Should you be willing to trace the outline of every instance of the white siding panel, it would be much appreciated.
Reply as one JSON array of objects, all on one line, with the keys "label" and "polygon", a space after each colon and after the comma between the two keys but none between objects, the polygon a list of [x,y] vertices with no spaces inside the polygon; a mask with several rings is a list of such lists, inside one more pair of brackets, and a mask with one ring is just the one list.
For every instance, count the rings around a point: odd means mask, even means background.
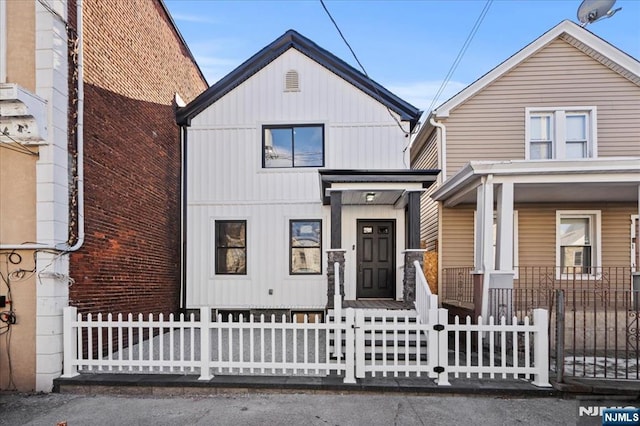
[{"label": "white siding panel", "polygon": [[[329,232],[328,209],[318,204],[239,204],[190,206],[188,241],[189,252],[187,286],[188,304],[190,308],[207,305],[230,308],[254,308],[258,307],[281,308],[295,307],[300,308],[323,308],[326,304],[326,252]],[[321,219],[323,228],[322,259],[322,275],[289,275],[289,223],[290,219]],[[247,220],[247,275],[216,275],[214,259],[215,253],[215,220]],[[269,289],[273,289],[273,294],[269,295]]]}]

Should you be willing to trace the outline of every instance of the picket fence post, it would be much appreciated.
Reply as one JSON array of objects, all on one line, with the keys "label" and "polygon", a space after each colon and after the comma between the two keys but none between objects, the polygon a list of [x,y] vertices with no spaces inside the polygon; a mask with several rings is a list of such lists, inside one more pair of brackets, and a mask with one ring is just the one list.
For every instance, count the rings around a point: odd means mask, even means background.
[{"label": "picket fence post", "polygon": [[355,314],[353,308],[346,308],[346,327],[345,334],[346,338],[345,343],[345,376],[343,382],[350,384],[356,384],[355,375],[355,347],[354,349],[355,341]]},{"label": "picket fence post", "polygon": [[437,324],[443,328],[437,332],[438,358],[437,367],[438,368],[437,375],[437,382],[438,386],[449,386],[448,375],[449,366],[448,363],[448,309],[441,308],[437,310]]},{"label": "picket fence post", "polygon": [[549,346],[548,325],[548,310],[539,308],[533,310],[533,319],[536,330],[534,333],[534,360],[537,373],[534,374],[534,380],[532,384],[539,387],[551,387],[549,380],[549,355],[548,350]]},{"label": "picket fence post", "polygon": [[200,326],[200,376],[198,380],[210,380],[214,377],[211,373],[211,341],[210,337],[211,323],[211,312],[209,307],[200,307],[200,319],[199,317]]},{"label": "picket fence post", "polygon": [[62,378],[71,378],[79,375],[77,367],[78,363],[77,362],[77,339],[81,337],[78,332],[78,327],[73,327],[72,324],[77,318],[77,308],[71,306],[63,308],[63,371]]}]

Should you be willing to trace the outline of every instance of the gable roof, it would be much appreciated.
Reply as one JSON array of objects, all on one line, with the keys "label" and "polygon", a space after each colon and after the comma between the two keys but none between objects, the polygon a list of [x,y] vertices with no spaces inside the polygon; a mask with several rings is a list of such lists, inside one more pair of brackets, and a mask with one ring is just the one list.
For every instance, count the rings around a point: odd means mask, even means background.
[{"label": "gable roof", "polygon": [[450,111],[457,107],[534,54],[556,39],[560,38],[634,83],[640,86],[640,62],[584,28],[568,20],[564,20],[531,43],[474,82],[432,111],[430,117],[440,118],[449,116]]},{"label": "gable roof", "polygon": [[409,121],[411,129],[416,125],[422,113],[419,109],[398,97],[354,68],[344,61],[293,30],[288,31],[265,47],[204,92],[186,106],[177,110],[176,118],[178,125],[189,125],[192,118],[197,115],[262,69],[290,48],[295,49],[326,68],[398,114],[403,121]]}]

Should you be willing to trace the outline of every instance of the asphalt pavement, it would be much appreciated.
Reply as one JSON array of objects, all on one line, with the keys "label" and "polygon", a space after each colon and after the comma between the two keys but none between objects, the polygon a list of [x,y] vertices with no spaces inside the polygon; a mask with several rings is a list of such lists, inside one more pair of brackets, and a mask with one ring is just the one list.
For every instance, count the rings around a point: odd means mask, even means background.
[{"label": "asphalt pavement", "polygon": [[577,424],[578,416],[578,402],[572,399],[544,398],[516,398],[489,396],[421,396],[400,394],[352,393],[228,393],[186,396],[163,396],[51,394],[0,393],[0,425],[97,426],[102,425],[290,425],[365,425],[369,426],[386,425],[563,425]]}]

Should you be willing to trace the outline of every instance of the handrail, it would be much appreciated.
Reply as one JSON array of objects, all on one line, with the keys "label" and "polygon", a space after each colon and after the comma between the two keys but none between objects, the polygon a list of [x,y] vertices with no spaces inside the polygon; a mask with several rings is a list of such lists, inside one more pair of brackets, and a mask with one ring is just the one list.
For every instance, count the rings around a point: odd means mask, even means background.
[{"label": "handrail", "polygon": [[431,291],[421,266],[417,260],[413,262],[416,276],[416,298],[414,302],[420,321],[425,324],[429,322],[429,311],[431,310],[438,309],[438,302],[437,295],[434,295]]}]

